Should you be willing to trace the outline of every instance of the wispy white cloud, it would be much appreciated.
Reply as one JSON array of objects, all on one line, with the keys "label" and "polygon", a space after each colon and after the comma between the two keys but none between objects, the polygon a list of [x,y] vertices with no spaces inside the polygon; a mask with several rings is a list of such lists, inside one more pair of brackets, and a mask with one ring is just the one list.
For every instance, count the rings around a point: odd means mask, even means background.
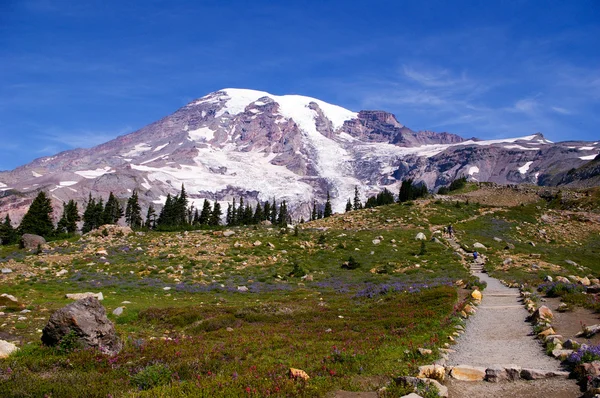
[{"label": "wispy white cloud", "polygon": [[131,126],[127,126],[111,132],[103,131],[80,130],[72,131],[65,131],[54,129],[49,129],[39,138],[60,144],[64,147],[71,149],[72,148],[89,148],[104,143],[121,135],[131,132],[132,130]]}]

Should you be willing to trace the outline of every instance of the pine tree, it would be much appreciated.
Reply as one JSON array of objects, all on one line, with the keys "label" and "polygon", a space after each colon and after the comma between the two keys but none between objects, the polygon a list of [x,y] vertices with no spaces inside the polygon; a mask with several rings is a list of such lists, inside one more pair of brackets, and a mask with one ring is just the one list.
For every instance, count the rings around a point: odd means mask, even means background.
[{"label": "pine tree", "polygon": [[243,225],[245,224],[244,215],[244,201],[243,197],[240,197],[239,207],[238,207],[236,215],[236,220],[238,225]]},{"label": "pine tree", "polygon": [[277,217],[278,213],[277,208],[274,197],[273,200],[270,211],[271,211],[270,218],[271,223],[275,225],[277,222]]},{"label": "pine tree", "polygon": [[222,214],[221,207],[218,201],[215,201],[213,207],[210,218],[209,223],[210,226],[216,226],[220,225],[221,218]]},{"label": "pine tree", "polygon": [[156,222],[157,226],[169,226],[174,225],[173,200],[169,192],[168,194],[165,203],[159,214],[158,218]]},{"label": "pine tree", "polygon": [[66,210],[67,203],[63,201],[63,211],[62,215],[57,224],[56,231],[57,234],[61,234],[66,233],[67,229],[67,225]]},{"label": "pine tree", "polygon": [[413,187],[413,179],[407,179],[409,180],[402,181],[402,182],[399,193],[399,202],[404,202],[415,199],[414,198]]},{"label": "pine tree", "polygon": [[359,195],[358,187],[355,186],[355,192],[353,206],[353,210],[359,210],[362,208],[362,204]]},{"label": "pine tree", "polygon": [[348,212],[353,210],[353,207],[350,199],[349,197],[346,205],[345,212]]},{"label": "pine tree", "polygon": [[136,190],[134,190],[131,197],[128,200],[125,214],[126,222],[132,229],[141,228],[142,224],[141,208],[139,204],[138,195]]},{"label": "pine tree", "polygon": [[322,219],[323,217],[323,211],[321,210],[320,209],[317,213],[317,219]]},{"label": "pine tree", "polygon": [[59,233],[67,233],[72,234],[76,232],[77,228],[77,222],[81,220],[81,218],[78,211],[77,204],[72,198],[68,203],[63,203],[63,212],[61,217],[57,225],[56,232]]},{"label": "pine tree", "polygon": [[257,202],[253,218],[253,223],[255,224],[259,224],[262,220],[263,222],[263,208],[259,201]]},{"label": "pine tree", "polygon": [[109,197],[104,208],[102,218],[103,224],[116,224],[119,219],[123,217],[124,213],[122,208],[115,196],[110,191]]},{"label": "pine tree", "polygon": [[330,217],[333,213],[331,204],[329,191],[327,191],[327,198],[324,210],[324,212],[323,216],[327,218],[328,217]]},{"label": "pine tree", "polygon": [[264,202],[263,213],[262,220],[260,221],[265,221],[269,219],[270,218],[271,208],[270,202],[268,200]]},{"label": "pine tree", "polygon": [[232,219],[233,221],[232,214],[232,205],[230,204],[228,204],[228,206],[226,214],[226,225],[228,226],[232,226]]},{"label": "pine tree", "polygon": [[4,221],[0,226],[0,244],[5,245],[15,243],[17,239],[17,235],[15,230],[12,225],[9,215],[7,214]]},{"label": "pine tree", "polygon": [[94,223],[94,214],[96,207],[95,199],[93,199],[90,192],[86,207],[84,211],[83,218],[84,223],[82,229],[82,233],[86,233],[90,231],[96,227]]},{"label": "pine tree", "polygon": [[237,215],[236,200],[234,196],[231,211],[230,224],[228,225],[233,226],[238,225]]},{"label": "pine tree", "polygon": [[317,211],[317,207],[315,199],[313,202],[313,206],[311,215],[311,219],[309,220],[313,221],[316,220],[318,215]]},{"label": "pine tree", "polygon": [[156,226],[156,212],[152,203],[149,206],[146,217],[145,226],[146,228],[150,229],[154,229]]},{"label": "pine tree", "polygon": [[202,225],[208,225],[209,221],[211,217],[211,207],[209,202],[206,198],[203,203],[202,211],[201,211],[199,219],[199,224]]},{"label": "pine tree", "polygon": [[277,219],[277,225],[284,227],[287,227],[288,216],[287,211],[287,205],[285,200],[280,204],[279,213]]},{"label": "pine tree", "polygon": [[194,225],[200,225],[200,217],[198,209],[195,209],[194,215],[192,223]]},{"label": "pine tree", "polygon": [[188,203],[187,194],[185,190],[183,183],[182,185],[180,193],[176,198],[174,202],[174,219],[173,225],[179,226],[184,225],[188,223],[187,210]]},{"label": "pine tree", "polygon": [[249,225],[254,224],[253,219],[253,211],[251,207],[247,202],[244,209],[244,216],[243,214],[244,223],[245,225]]},{"label": "pine tree", "polygon": [[25,233],[41,235],[46,237],[52,235],[54,232],[54,226],[52,220],[52,215],[53,211],[50,200],[47,196],[45,192],[41,191],[33,201],[27,212],[23,218],[19,227],[20,234],[25,234]]}]

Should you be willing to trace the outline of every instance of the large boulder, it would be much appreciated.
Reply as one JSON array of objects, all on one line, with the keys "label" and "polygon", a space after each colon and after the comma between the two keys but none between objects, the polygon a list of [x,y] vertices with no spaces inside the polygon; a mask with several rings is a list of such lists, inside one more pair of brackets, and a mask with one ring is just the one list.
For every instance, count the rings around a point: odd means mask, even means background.
[{"label": "large boulder", "polygon": [[2,359],[6,358],[12,353],[18,350],[19,349],[15,344],[2,340],[0,340],[0,359]]},{"label": "large boulder", "polygon": [[33,234],[24,234],[21,238],[20,243],[21,247],[22,247],[28,250],[36,250],[46,244],[46,240],[41,236]]},{"label": "large boulder", "polygon": [[106,316],[106,312],[104,308],[95,297],[88,297],[68,305],[58,310],[52,314],[48,323],[43,329],[42,338],[43,345],[54,346],[59,344],[65,335],[73,332],[77,338],[77,343],[83,348],[98,348],[101,352],[112,355],[117,353],[121,350],[123,345],[120,339],[117,335],[113,323]]}]

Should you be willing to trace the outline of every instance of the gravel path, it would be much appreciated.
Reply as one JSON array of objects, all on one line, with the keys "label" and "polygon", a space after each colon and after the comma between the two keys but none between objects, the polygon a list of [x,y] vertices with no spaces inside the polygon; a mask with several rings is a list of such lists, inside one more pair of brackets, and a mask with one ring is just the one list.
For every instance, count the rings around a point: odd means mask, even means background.
[{"label": "gravel path", "polygon": [[457,352],[450,354],[448,365],[467,365],[487,367],[494,365],[514,364],[526,368],[549,370],[560,370],[560,365],[558,361],[544,354],[542,345],[534,337],[529,335],[532,331],[531,325],[526,322],[528,313],[518,299],[518,290],[504,286],[497,280],[484,273],[475,273],[481,280],[487,282],[487,286],[483,293],[482,301],[478,308],[477,313],[469,318],[465,333],[457,340],[457,344],[452,348]]}]

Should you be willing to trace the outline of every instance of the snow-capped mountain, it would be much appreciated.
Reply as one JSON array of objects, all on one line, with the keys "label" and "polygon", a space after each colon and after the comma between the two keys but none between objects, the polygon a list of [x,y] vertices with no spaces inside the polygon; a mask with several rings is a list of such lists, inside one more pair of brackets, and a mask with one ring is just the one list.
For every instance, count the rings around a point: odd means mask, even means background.
[{"label": "snow-capped mountain", "polygon": [[7,212],[17,221],[39,190],[47,190],[58,206],[71,198],[83,203],[89,195],[106,198],[110,191],[124,200],[136,189],[144,206],[151,202],[161,205],[168,193],[176,194],[183,183],[196,207],[204,198],[225,202],[241,196],[252,202],[269,199],[286,200],[298,215],[307,211],[314,199],[322,203],[329,190],[335,211],[342,211],[347,200],[354,195],[354,187],[358,186],[364,198],[386,187],[395,192],[403,179],[409,178],[426,183],[431,190],[465,174],[474,180],[502,183],[550,183],[554,175],[584,165],[600,153],[599,143],[552,143],[539,134],[516,138],[483,141],[474,139],[466,140],[453,134],[411,130],[397,121],[394,115],[381,111],[361,111],[357,113],[313,98],[296,95],[279,96],[260,91],[241,89],[224,89],[195,100],[172,114],[139,130],[90,149],[77,149],[38,159],[14,170],[0,173],[0,216]]}]

